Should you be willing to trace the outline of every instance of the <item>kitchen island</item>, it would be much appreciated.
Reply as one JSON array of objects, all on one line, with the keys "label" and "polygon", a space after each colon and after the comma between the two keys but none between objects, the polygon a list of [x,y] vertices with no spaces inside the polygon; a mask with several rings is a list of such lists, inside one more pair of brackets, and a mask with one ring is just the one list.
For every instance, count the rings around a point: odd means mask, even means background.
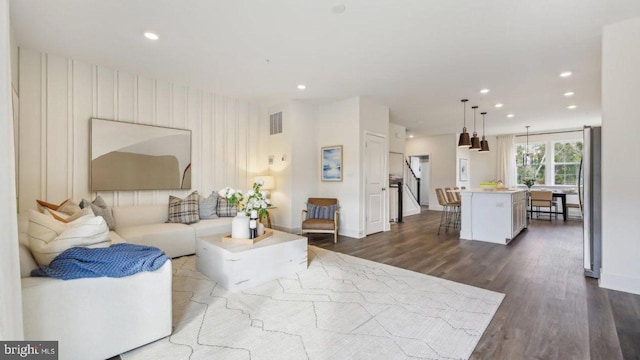
[{"label": "kitchen island", "polygon": [[521,231],[527,227],[527,191],[516,189],[498,189],[494,190],[478,189],[460,190],[461,200],[461,222],[460,239],[475,240],[503,244],[507,244],[518,235]]}]

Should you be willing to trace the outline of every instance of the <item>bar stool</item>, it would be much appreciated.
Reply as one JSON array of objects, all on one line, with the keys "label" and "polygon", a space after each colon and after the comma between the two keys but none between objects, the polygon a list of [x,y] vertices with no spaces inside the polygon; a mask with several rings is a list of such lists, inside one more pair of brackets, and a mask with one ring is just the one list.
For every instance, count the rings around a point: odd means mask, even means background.
[{"label": "bar stool", "polygon": [[449,187],[445,188],[445,193],[450,213],[450,219],[453,223],[453,227],[456,229],[460,229],[460,220],[461,200],[459,196],[459,192],[452,190],[458,190],[455,188],[453,189]]},{"label": "bar stool", "polygon": [[443,207],[443,211],[441,212],[441,216],[437,234],[440,235],[440,229],[444,226],[447,232],[449,225],[449,205],[446,199],[446,197],[442,188],[437,188],[435,189],[439,205]]}]

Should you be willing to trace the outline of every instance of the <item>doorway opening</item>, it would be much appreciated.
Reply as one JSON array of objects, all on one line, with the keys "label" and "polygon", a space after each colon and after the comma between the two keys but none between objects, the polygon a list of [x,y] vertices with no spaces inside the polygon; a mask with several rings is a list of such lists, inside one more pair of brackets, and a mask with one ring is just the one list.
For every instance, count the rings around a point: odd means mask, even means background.
[{"label": "doorway opening", "polygon": [[409,165],[412,173],[416,176],[417,180],[414,189],[410,189],[421,207],[428,208],[429,206],[430,166],[430,155],[413,155],[409,157]]}]

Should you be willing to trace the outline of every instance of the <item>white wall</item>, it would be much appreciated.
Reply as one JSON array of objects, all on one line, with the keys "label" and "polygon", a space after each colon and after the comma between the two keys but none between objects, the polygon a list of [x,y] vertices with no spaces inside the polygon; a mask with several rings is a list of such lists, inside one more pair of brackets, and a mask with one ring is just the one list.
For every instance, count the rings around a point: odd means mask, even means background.
[{"label": "white wall", "polygon": [[487,181],[500,180],[502,179],[497,179],[497,154],[496,149],[497,137],[487,136],[486,138],[489,144],[490,150],[489,152],[470,151],[469,160],[470,158],[470,176],[469,187],[474,188],[479,187],[481,182]]},{"label": "white wall", "polygon": [[640,17],[604,27],[603,42],[602,102],[603,107],[602,136],[602,245],[603,259],[600,286],[607,288],[640,294],[640,244],[637,227],[640,192],[636,191],[640,177],[640,162],[635,149],[630,157],[630,146],[635,147],[640,130],[638,94],[640,87]]},{"label": "white wall", "polygon": [[[79,200],[83,197],[92,197],[89,187],[89,118],[95,117],[188,129],[192,129],[192,188],[204,195],[226,186],[247,188],[253,176],[266,170],[266,156],[262,154],[264,140],[260,119],[264,117],[259,108],[245,102],[193,88],[156,79],[151,79],[63,57],[21,48],[19,73],[21,94],[19,173],[19,210],[34,208],[36,199],[45,199],[51,202],[60,202],[68,198]],[[168,202],[168,195],[185,196],[190,191],[130,191],[126,192],[105,192],[100,194],[110,205],[117,206]]]},{"label": "white wall", "polygon": [[301,225],[301,211],[306,208],[306,200],[310,197],[316,196],[316,190],[320,181],[320,156],[316,133],[318,123],[316,120],[316,108],[314,105],[305,103],[300,101],[292,101],[290,106],[293,120],[292,155],[291,154],[292,165],[291,214],[290,219],[291,223],[290,228],[298,230]]},{"label": "white wall", "polygon": [[[470,160],[471,153],[476,151],[470,151],[469,148],[463,147],[456,147],[456,158],[455,162],[456,166],[456,179],[455,186],[462,187],[470,188],[471,180],[471,174],[473,170],[473,165]],[[460,159],[466,159],[468,168],[467,171],[467,176],[466,180],[462,180],[460,176]]]},{"label": "white wall", "polygon": [[446,134],[448,135],[433,136],[416,138],[407,140],[406,145],[406,156],[419,155],[429,155],[430,164],[429,195],[430,200],[429,209],[440,210],[443,208],[436,201],[437,197],[435,191],[436,188],[454,187],[456,183],[457,174],[457,140],[454,134]]},{"label": "white wall", "polygon": [[355,97],[318,107],[317,116],[318,121],[322,121],[322,125],[318,126],[317,133],[318,149],[324,146],[343,145],[343,182],[318,182],[318,197],[334,197],[340,200],[340,233],[347,236],[356,238],[364,236],[364,230],[361,226],[360,216],[362,212],[360,191],[361,175],[360,127],[360,109],[359,98]]},{"label": "white wall", "polygon": [[10,31],[11,53],[11,80],[14,87],[19,94],[19,80],[18,76],[19,62],[19,57],[18,44],[12,27]]},{"label": "white wall", "polygon": [[17,228],[16,190],[14,165],[13,124],[11,101],[12,58],[10,33],[9,4],[8,0],[0,0],[0,170],[0,232],[0,340],[23,340],[22,310],[21,301],[21,286],[20,281]]},{"label": "white wall", "polygon": [[392,123],[389,123],[389,131],[388,129],[389,137],[389,152],[400,153],[404,154],[405,150],[406,142],[406,129],[404,126]]},{"label": "white wall", "polygon": [[[271,202],[276,208],[269,211],[272,223],[274,227],[280,230],[289,231],[291,226],[291,212],[292,172],[291,149],[292,127],[293,119],[291,113],[291,109],[289,103],[277,106],[273,106],[268,109],[268,113],[265,117],[267,142],[267,156],[274,156],[273,164],[268,165],[268,173],[274,177],[275,181],[275,189],[271,191]],[[282,112],[283,131],[279,134],[269,135],[269,115]]]}]

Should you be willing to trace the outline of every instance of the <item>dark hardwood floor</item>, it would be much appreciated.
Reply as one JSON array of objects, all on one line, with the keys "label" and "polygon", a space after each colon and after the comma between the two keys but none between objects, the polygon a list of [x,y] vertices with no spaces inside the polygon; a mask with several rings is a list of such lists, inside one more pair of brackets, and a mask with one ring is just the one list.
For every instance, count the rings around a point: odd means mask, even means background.
[{"label": "dark hardwood floor", "polygon": [[583,276],[582,261],[582,223],[578,221],[555,221],[533,220],[528,228],[507,246],[471,241],[458,240],[458,231],[436,235],[440,212],[426,210],[420,215],[405,217],[405,223],[392,225],[392,231],[372,235],[362,239],[340,237],[337,244],[333,244],[331,235],[311,234],[309,244],[379,262],[507,294],[472,356],[474,359],[640,359],[640,296],[599,288],[597,281]]}]

